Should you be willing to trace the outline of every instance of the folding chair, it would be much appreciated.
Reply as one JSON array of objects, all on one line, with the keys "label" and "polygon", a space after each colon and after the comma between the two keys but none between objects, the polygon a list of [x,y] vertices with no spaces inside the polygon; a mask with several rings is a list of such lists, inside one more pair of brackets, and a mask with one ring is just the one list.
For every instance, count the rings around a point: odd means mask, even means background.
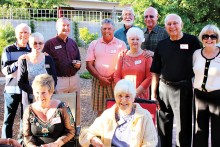
[{"label": "folding chair", "polygon": [[[139,98],[135,98],[135,102],[134,100],[135,103],[139,103],[142,108],[146,109],[150,112],[155,126],[156,126],[156,111],[157,109],[156,102],[152,100],[148,100]],[[113,98],[109,98],[107,99],[106,100],[106,108],[109,108],[115,104],[115,99]]]},{"label": "folding chair", "polygon": [[[57,99],[61,101],[66,103],[70,108],[72,113],[76,123],[77,109],[77,92],[72,92],[74,93],[67,93],[57,94],[53,94],[52,99]],[[72,143],[76,146],[74,147],[79,147],[80,145],[79,146],[79,141],[78,141],[81,128],[80,126],[76,126],[75,130],[76,128],[76,130],[74,139],[69,142],[74,142]]]}]

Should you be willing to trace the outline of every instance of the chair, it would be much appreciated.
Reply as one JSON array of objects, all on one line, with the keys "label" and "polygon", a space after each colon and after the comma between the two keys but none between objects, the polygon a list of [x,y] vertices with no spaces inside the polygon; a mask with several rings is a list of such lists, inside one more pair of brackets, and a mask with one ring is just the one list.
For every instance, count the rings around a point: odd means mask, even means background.
[{"label": "chair", "polygon": [[[70,108],[72,113],[75,120],[76,122],[77,110],[77,92],[72,92],[74,93],[70,93],[54,94],[52,95],[52,99],[57,99],[61,101],[66,103]],[[78,141],[81,128],[80,126],[76,126],[76,130],[74,139],[69,142],[73,142],[72,144],[76,145],[75,146],[75,147],[79,147],[80,145],[79,146],[79,141]]]},{"label": "chair", "polygon": [[[156,101],[143,99],[139,98],[135,98],[135,102],[134,100],[135,103],[139,103],[142,108],[146,109],[150,112],[155,126],[156,126],[156,112],[157,108]],[[115,104],[115,99],[113,98],[109,98],[107,99],[106,100],[106,108],[109,108]]]}]

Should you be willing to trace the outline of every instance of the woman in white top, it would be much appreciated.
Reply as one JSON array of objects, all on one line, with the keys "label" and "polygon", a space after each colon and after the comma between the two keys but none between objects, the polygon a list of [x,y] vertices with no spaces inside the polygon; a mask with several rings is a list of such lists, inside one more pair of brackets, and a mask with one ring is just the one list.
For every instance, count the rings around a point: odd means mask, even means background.
[{"label": "woman in white top", "polygon": [[215,45],[220,41],[220,33],[219,28],[214,25],[206,25],[199,34],[199,38],[203,45],[203,48],[198,50],[194,52],[193,59],[193,68],[195,75],[194,83],[195,97],[195,109],[196,107],[195,122],[194,147],[208,147],[209,129],[209,119],[211,122],[211,143],[213,147],[219,147],[220,145],[219,137],[220,131],[220,48]]}]

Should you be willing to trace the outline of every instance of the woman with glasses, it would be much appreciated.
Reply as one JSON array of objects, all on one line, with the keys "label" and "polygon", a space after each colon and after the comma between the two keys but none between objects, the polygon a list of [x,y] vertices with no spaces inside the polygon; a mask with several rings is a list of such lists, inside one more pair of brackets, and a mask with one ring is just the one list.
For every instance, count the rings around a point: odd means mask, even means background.
[{"label": "woman with glasses", "polygon": [[194,82],[195,104],[195,108],[196,112],[195,117],[195,126],[194,143],[194,147],[208,147],[209,129],[209,120],[211,123],[211,143],[213,147],[220,146],[219,136],[220,132],[220,74],[220,48],[215,45],[220,41],[220,32],[219,28],[214,25],[206,25],[199,34],[199,38],[203,45],[203,48],[195,51],[193,57],[193,68],[195,76]]},{"label": "woman with glasses", "polygon": [[144,35],[142,30],[138,28],[134,27],[133,27],[128,30],[127,34],[127,38],[130,48],[130,50],[126,50],[120,53],[115,73],[114,74],[114,82],[116,83],[121,79],[128,79],[134,82],[134,83],[136,87],[136,96],[140,98],[149,99],[150,95],[149,93],[149,89],[151,82],[151,80],[152,76],[150,72],[150,68],[152,63],[152,59],[151,57],[147,58],[144,57],[144,52],[141,48],[141,45],[144,40]]},{"label": "woman with glasses", "polygon": [[114,89],[114,94],[116,103],[110,108],[104,111],[101,116],[96,119],[92,125],[81,133],[79,139],[81,145],[86,147],[91,144],[95,147],[108,147],[112,146],[119,147],[139,147],[143,146],[150,147],[155,147],[158,141],[157,136],[156,130],[153,123],[151,115],[147,110],[142,108],[139,104],[133,102],[135,98],[136,93],[136,89],[132,81],[125,79],[121,79],[116,85]]},{"label": "woman with glasses", "polygon": [[32,83],[35,77],[36,76],[40,74],[47,73],[50,75],[52,75],[56,86],[57,79],[56,75],[55,66],[52,57],[41,52],[44,46],[44,38],[42,34],[38,32],[37,32],[30,35],[29,40],[29,45],[31,48],[31,52],[27,54],[20,57],[18,61],[18,83],[19,87],[22,91],[22,103],[25,109],[25,106],[33,101],[33,90],[31,86]]}]

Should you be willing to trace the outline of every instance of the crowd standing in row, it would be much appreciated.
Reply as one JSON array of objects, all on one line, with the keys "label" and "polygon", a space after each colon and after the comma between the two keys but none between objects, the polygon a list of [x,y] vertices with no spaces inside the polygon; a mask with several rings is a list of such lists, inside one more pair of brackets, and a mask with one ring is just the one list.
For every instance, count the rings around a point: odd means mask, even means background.
[{"label": "crowd standing in row", "polygon": [[[122,15],[124,26],[115,32],[114,22],[110,19],[104,19],[101,24],[102,37],[91,42],[88,49],[86,59],[86,67],[93,77],[91,98],[93,109],[99,116],[92,125],[81,133],[80,142],[84,147],[90,144],[97,146],[144,146],[155,147],[158,141],[154,126],[149,113],[134,102],[135,96],[146,99],[150,97],[158,102],[158,114],[157,125],[159,142],[161,147],[172,147],[173,120],[176,124],[176,146],[185,147],[191,147],[193,137],[193,147],[201,146],[208,147],[209,125],[209,118],[211,118],[212,138],[212,147],[219,147],[220,143],[217,137],[220,131],[219,122],[219,108],[220,84],[218,83],[220,74],[220,60],[219,49],[216,45],[220,40],[220,31],[215,25],[206,25],[201,32],[199,38],[203,45],[202,50],[198,38],[182,32],[183,24],[181,17],[175,14],[168,14],[165,19],[165,29],[157,25],[158,11],[152,7],[147,8],[144,13],[144,19],[146,26],[143,32],[140,28],[134,26],[135,14],[131,7],[123,9]],[[24,144],[28,145],[60,147],[64,145],[68,146],[67,142],[74,136],[75,127],[73,118],[68,106],[58,100],[51,100],[52,93],[66,93],[77,92],[77,120],[76,125],[80,125],[80,82],[77,72],[81,66],[79,49],[75,41],[68,37],[70,30],[70,22],[67,18],[61,17],[56,22],[57,36],[49,40],[44,44],[44,37],[39,33],[31,33],[30,27],[23,23],[17,26],[15,30],[17,41],[12,45],[7,46],[4,50],[2,56],[2,71],[6,78],[4,97],[5,101],[4,110],[4,118],[2,130],[2,138],[12,138],[12,129],[17,108],[21,103],[21,118],[19,139],[24,138]],[[106,99],[115,97],[116,103],[112,108],[105,111]],[[192,138],[192,122],[193,106],[195,106],[195,129]],[[25,110],[22,128],[22,121],[23,107]],[[193,87],[195,95],[195,103],[193,103]],[[11,140],[13,145],[17,146],[15,140]],[[194,86],[191,83],[195,74]],[[33,103],[33,93],[36,102]],[[151,97],[149,90],[151,84]]]}]

